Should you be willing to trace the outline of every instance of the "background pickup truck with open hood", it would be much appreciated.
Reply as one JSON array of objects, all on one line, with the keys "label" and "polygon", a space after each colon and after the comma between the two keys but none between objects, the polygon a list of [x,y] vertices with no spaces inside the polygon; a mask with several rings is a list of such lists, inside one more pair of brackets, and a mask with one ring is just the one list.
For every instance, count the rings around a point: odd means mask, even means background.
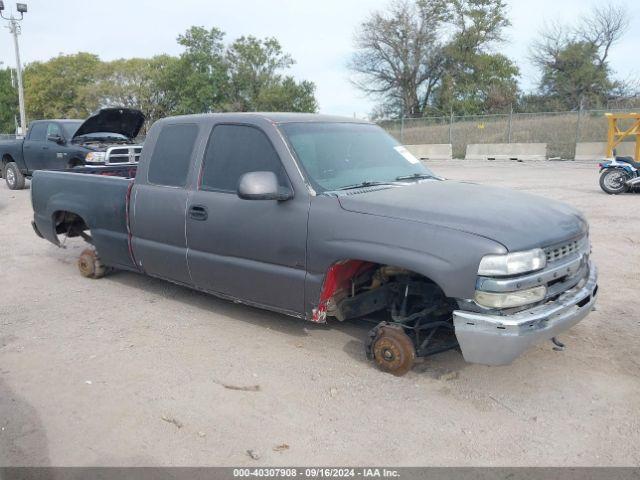
[{"label": "background pickup truck with open hood", "polygon": [[459,347],[466,361],[496,365],[508,363],[534,343],[554,337],[584,318],[594,305],[597,291],[596,267],[591,263],[587,221],[569,205],[514,191],[439,178],[377,125],[352,119],[319,115],[266,113],[196,115],[161,119],[150,128],[135,176],[110,177],[72,172],[37,171],[31,183],[35,233],[60,246],[59,235],[84,238],[93,248],[83,251],[78,263],[81,275],[96,279],[112,268],[136,271],[239,302],[318,322],[328,319],[370,321],[375,325],[365,342],[367,354],[384,370],[400,375],[408,370],[416,358]]},{"label": "background pickup truck with open hood", "polygon": [[122,108],[106,108],[85,120],[44,120],[34,121],[30,126],[26,138],[0,142],[0,172],[5,179],[9,188],[15,190],[24,188],[25,177],[29,177],[37,170],[64,170],[84,165],[101,166],[131,164],[138,162],[143,146],[134,144],[134,139],[138,134],[145,120],[144,114],[137,110]]}]

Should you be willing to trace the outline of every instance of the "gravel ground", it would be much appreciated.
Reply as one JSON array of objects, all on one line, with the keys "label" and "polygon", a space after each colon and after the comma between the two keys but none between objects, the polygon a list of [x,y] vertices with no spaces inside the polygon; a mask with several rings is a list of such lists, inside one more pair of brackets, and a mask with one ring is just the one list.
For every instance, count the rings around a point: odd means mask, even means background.
[{"label": "gravel ground", "polygon": [[568,345],[564,352],[553,351],[550,342],[533,348],[509,366],[493,367],[466,364],[456,351],[430,358],[401,379],[377,371],[363,356],[364,326],[349,323],[320,326],[224,301],[141,275],[119,272],[99,281],[81,278],[75,264],[83,242],[71,241],[61,250],[33,235],[29,190],[14,192],[0,186],[0,465],[395,465],[531,465],[578,466],[640,464],[640,314],[637,309],[640,262],[639,195],[608,196],[599,190],[596,166],[574,163],[431,162],[434,171],[451,178],[507,186],[566,201],[585,212],[591,224],[593,257],[600,269],[599,309],[560,338]]}]

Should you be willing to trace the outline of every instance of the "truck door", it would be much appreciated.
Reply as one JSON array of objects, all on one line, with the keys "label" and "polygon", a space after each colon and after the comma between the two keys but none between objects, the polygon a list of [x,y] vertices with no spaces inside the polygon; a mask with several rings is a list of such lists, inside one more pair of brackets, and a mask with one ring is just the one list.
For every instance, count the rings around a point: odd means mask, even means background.
[{"label": "truck door", "polygon": [[33,124],[29,130],[27,138],[23,141],[23,158],[28,172],[31,173],[36,170],[46,169],[49,168],[46,161],[47,146],[46,137],[48,122],[38,122]]},{"label": "truck door", "polygon": [[56,142],[53,138],[57,137],[64,141],[64,134],[63,130],[59,124],[50,121],[47,126],[46,140],[43,149],[43,163],[48,166],[43,167],[43,168],[55,170],[60,170],[68,168],[68,162],[69,160],[67,152],[69,150],[64,143]]},{"label": "truck door", "polygon": [[[152,152],[147,171],[147,178],[137,178],[130,197],[130,215],[133,252],[137,265],[150,275],[185,284],[191,284],[187,265],[186,252],[185,217],[187,198],[186,184],[198,133],[198,126],[194,124],[180,123],[165,123],[157,135],[157,141],[150,145]],[[139,171],[138,175],[142,176],[144,172]]]},{"label": "truck door", "polygon": [[266,200],[242,200],[237,195],[237,186],[241,174],[254,171],[274,171],[283,187],[292,188],[277,152],[264,131],[254,126],[235,124],[219,124],[213,128],[205,151],[199,184],[189,197],[187,211],[188,263],[194,285],[200,288],[251,303],[299,314],[304,313],[304,297],[306,234],[309,200],[302,194],[286,201]]}]

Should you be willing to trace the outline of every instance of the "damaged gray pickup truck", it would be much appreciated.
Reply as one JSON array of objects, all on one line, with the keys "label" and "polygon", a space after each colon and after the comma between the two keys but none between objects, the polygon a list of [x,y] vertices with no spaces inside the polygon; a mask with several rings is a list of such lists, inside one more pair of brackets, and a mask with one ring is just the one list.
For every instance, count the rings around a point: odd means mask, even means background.
[{"label": "damaged gray pickup truck", "polygon": [[493,365],[508,364],[532,344],[551,338],[583,319],[595,304],[597,289],[596,267],[591,263],[588,224],[580,213],[564,204],[523,193],[439,178],[380,128],[367,122],[317,114],[215,114],[166,118],[155,123],[148,134],[136,173],[122,171],[122,177],[85,173],[38,171],[33,176],[32,195],[35,233],[59,246],[59,236],[80,236],[94,247],[83,252],[77,265],[84,276],[98,278],[113,268],[140,272],[236,301],[320,323],[330,316],[340,321],[358,319],[374,322],[365,346],[368,355],[381,369],[400,375],[409,370],[417,358],[459,347],[466,361]]}]

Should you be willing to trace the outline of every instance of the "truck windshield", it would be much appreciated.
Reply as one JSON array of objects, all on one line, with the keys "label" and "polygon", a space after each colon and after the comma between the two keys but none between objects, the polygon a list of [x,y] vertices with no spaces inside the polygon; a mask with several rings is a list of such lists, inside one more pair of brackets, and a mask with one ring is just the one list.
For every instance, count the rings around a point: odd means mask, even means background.
[{"label": "truck windshield", "polygon": [[319,192],[330,191],[359,186],[363,186],[433,177],[432,173],[404,147],[379,127],[371,124],[345,123],[291,123],[280,126],[288,139],[314,188]]},{"label": "truck windshield", "polygon": [[62,122],[62,126],[65,133],[66,138],[70,139],[71,138],[72,138],[75,133],[83,123],[83,121],[72,122],[70,121],[64,121],[66,122]]}]

